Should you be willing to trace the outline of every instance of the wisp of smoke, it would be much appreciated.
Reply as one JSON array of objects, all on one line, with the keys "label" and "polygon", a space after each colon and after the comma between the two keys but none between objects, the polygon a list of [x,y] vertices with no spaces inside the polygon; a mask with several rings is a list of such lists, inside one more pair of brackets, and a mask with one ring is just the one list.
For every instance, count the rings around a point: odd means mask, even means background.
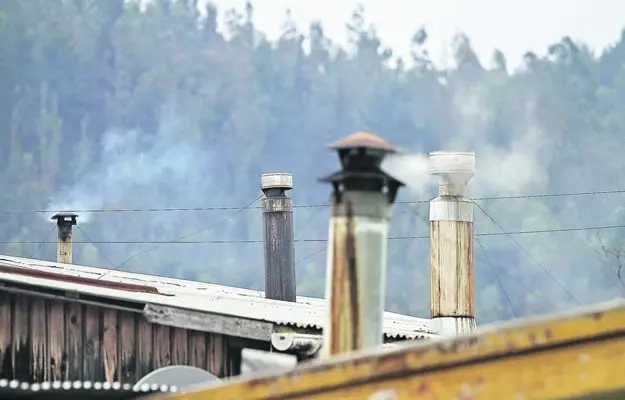
[{"label": "wisp of smoke", "polygon": [[[511,195],[527,192],[531,187],[546,185],[548,180],[547,172],[552,149],[552,143],[534,118],[534,106],[531,99],[525,101],[526,114],[518,122],[516,129],[508,143],[501,145],[493,144],[487,136],[487,129],[494,116],[492,111],[495,107],[492,92],[475,86],[470,88],[455,88],[453,95],[457,129],[437,150],[450,151],[473,151],[476,155],[476,173],[466,192],[472,196]],[[405,183],[413,196],[420,199],[427,196],[431,187],[435,182],[428,174],[428,154],[392,154],[384,160],[382,167],[386,172]]]},{"label": "wisp of smoke", "polygon": [[547,173],[553,145],[535,118],[535,108],[533,99],[522,99],[525,113],[515,121],[510,121],[515,127],[508,137],[512,137],[507,143],[495,144],[488,137],[489,126],[494,120],[497,98],[492,89],[483,83],[477,83],[469,86],[456,88],[453,94],[453,104],[456,111],[456,125],[458,129],[449,142],[449,148],[443,150],[461,150],[474,151],[476,155],[476,173],[472,183],[468,187],[468,192],[473,196],[508,195],[523,193],[533,187],[544,185],[548,179]]},{"label": "wisp of smoke", "polygon": [[396,153],[387,155],[383,161],[381,167],[383,171],[405,184],[412,194],[421,198],[427,195],[430,181],[428,174],[428,157],[420,154]]},{"label": "wisp of smoke", "polygon": [[[103,208],[106,204],[113,205],[124,199],[124,204],[127,208],[129,200],[136,207],[146,206],[149,202],[148,208],[155,206],[155,191],[162,193],[173,192],[179,193],[187,190],[188,197],[192,197],[202,182],[208,157],[198,144],[187,138],[182,130],[180,121],[171,116],[163,121],[154,135],[132,130],[111,130],[105,133],[100,144],[100,160],[78,181],[72,186],[58,191],[50,200],[48,208],[51,214],[60,211],[95,210]],[[81,224],[91,221],[93,213],[81,212],[79,217]],[[147,198],[146,204],[141,204]]]}]

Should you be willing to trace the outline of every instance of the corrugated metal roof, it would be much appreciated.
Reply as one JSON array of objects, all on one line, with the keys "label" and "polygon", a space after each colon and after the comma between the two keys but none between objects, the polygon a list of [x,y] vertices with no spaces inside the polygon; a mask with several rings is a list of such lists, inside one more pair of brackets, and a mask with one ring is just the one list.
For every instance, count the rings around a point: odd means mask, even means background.
[{"label": "corrugated metal roof", "polygon": [[[40,260],[22,258],[0,255],[0,281],[14,282],[27,285],[61,290],[105,298],[142,303],[149,303],[204,312],[245,318],[304,328],[321,329],[325,319],[326,303],[323,299],[304,297],[298,297],[296,303],[266,299],[263,292],[206,283],[82,266],[62,264]],[[392,338],[406,338],[410,339],[437,336],[438,331],[431,320],[386,312],[384,326],[386,336]]]}]

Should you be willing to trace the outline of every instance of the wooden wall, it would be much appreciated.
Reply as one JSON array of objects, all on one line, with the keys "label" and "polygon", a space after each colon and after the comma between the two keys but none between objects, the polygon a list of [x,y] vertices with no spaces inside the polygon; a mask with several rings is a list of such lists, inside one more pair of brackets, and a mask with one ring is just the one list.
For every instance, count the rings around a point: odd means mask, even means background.
[{"label": "wooden wall", "polygon": [[61,380],[115,381],[133,383],[151,371],[167,365],[178,364],[197,366],[221,377],[230,376],[234,371],[228,352],[228,338],[222,335],[182,329],[148,323],[141,314],[67,301],[11,293],[0,290],[0,378],[34,382]]}]

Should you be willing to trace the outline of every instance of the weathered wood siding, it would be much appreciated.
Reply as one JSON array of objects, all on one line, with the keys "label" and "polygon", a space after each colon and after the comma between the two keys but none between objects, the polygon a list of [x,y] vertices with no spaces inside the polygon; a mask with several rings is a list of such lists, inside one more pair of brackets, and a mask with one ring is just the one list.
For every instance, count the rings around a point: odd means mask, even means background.
[{"label": "weathered wood siding", "polygon": [[235,372],[233,363],[228,356],[228,338],[222,335],[176,328],[148,323],[141,314],[72,302],[11,293],[0,290],[0,379],[16,379],[22,381],[67,380],[114,381],[133,383],[151,371],[164,366],[175,364],[191,365],[205,369],[220,377],[230,376]]}]

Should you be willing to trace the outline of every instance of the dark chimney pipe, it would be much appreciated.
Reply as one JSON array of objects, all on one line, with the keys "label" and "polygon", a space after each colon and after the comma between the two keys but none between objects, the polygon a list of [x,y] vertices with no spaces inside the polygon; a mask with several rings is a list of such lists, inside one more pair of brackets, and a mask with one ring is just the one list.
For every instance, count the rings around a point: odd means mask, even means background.
[{"label": "dark chimney pipe", "polygon": [[296,302],[296,284],[294,256],[293,207],[292,200],[285,192],[293,188],[292,175],[288,173],[271,173],[261,175],[261,189],[266,197],[262,201],[264,230],[265,276],[265,297],[269,299]]},{"label": "dark chimney pipe", "polygon": [[72,227],[77,225],[77,214],[64,212],[54,215],[51,219],[56,221],[58,229],[57,254],[57,262],[67,264],[72,264]]}]

